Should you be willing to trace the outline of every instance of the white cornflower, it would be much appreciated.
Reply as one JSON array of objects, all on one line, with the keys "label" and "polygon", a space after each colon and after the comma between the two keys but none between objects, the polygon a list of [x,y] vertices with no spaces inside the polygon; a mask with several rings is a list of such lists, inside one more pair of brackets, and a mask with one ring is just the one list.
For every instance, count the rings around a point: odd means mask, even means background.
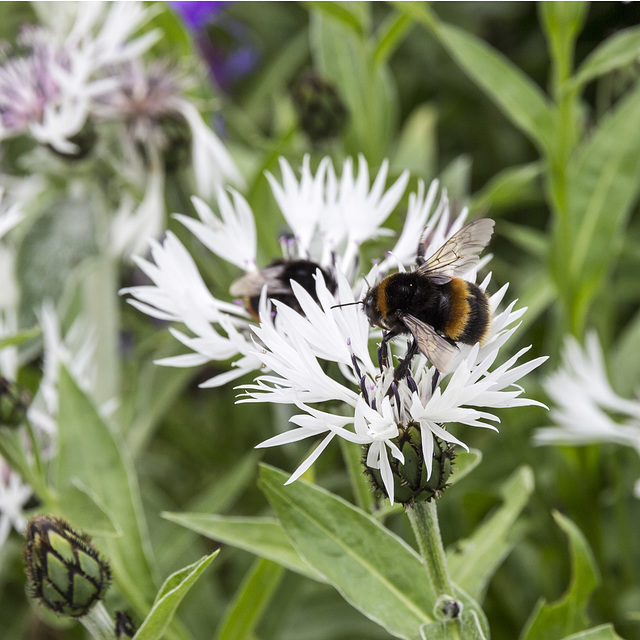
[{"label": "white cornflower", "polygon": [[94,359],[95,341],[85,320],[77,319],[67,333],[63,335],[59,320],[54,308],[50,303],[45,303],[39,314],[39,319],[43,337],[43,375],[38,390],[27,412],[27,416],[31,423],[39,429],[45,437],[49,438],[54,444],[57,431],[58,393],[57,386],[61,364],[64,363],[83,389],[90,391],[95,379]]},{"label": "white cornflower", "polygon": [[32,493],[31,487],[22,481],[19,475],[11,470],[4,459],[0,456],[0,550],[4,544],[12,528],[22,534],[26,526],[26,519],[23,513],[24,507],[31,497]]},{"label": "white cornflower", "polygon": [[[385,193],[384,188],[387,172],[385,164],[371,186],[366,161],[360,157],[358,175],[354,177],[351,161],[346,162],[342,175],[338,178],[330,160],[324,158],[314,176],[309,158],[305,156],[299,180],[286,160],[281,159],[282,185],[272,176],[268,176],[274,194],[293,236],[282,241],[284,260],[307,260],[330,273],[338,261],[354,283],[358,257],[358,245],[367,238],[351,229],[352,223],[347,220],[352,211],[363,218],[371,217],[366,226],[373,238],[383,232],[380,226],[398,204],[406,186],[408,174],[403,174]],[[255,355],[254,336],[251,330],[257,310],[250,313],[242,306],[216,298],[205,285],[192,258],[175,235],[168,232],[164,242],[151,242],[151,261],[136,257],[136,262],[153,283],[149,286],[130,287],[122,291],[131,295],[129,302],[144,312],[161,320],[185,324],[192,336],[172,328],[173,335],[193,352],[162,360],[159,364],[174,366],[195,366],[208,362],[238,358],[232,364],[232,370],[207,380],[202,386],[218,386],[264,366]],[[193,203],[200,220],[182,215],[176,216],[206,247],[219,257],[258,277],[255,216],[244,197],[233,190],[217,190],[218,215],[204,201],[194,197]],[[360,310],[354,308],[343,310],[347,317],[359,317],[362,329],[353,340],[360,350],[359,355],[364,358],[368,336],[368,325]],[[342,281],[322,289],[323,310],[336,303],[335,286],[341,288],[343,298],[351,288],[350,282]],[[337,361],[344,368],[350,357],[344,343]],[[308,307],[308,299],[302,293],[297,298],[289,293],[288,299]],[[328,217],[334,220],[334,229],[328,234]],[[280,287],[289,287],[289,282],[282,282]],[[321,332],[317,342],[323,342]]]},{"label": "white cornflower", "polygon": [[[334,308],[323,306],[322,300],[325,289],[321,274],[317,275],[319,304],[297,286],[295,292],[305,313],[305,318],[280,304],[275,323],[265,304],[262,309],[260,326],[254,328],[261,348],[254,354],[272,373],[258,376],[253,384],[242,385],[246,393],[239,402],[269,402],[295,405],[306,413],[290,419],[296,428],[266,441],[259,446],[274,446],[324,434],[320,448],[324,449],[335,435],[367,447],[367,466],[379,470],[388,496],[393,502],[394,490],[389,456],[403,463],[403,457],[395,441],[401,431],[411,424],[419,426],[427,475],[431,476],[434,445],[437,440],[466,447],[448,428],[449,423],[494,429],[498,417],[488,409],[541,404],[522,397],[523,389],[515,383],[545,361],[546,356],[517,364],[528,348],[522,349],[503,364],[492,369],[500,348],[516,330],[515,324],[525,310],[513,311],[514,302],[503,312],[494,316],[492,328],[483,346],[458,344],[460,352],[455,369],[434,389],[434,370],[421,355],[414,359],[410,375],[400,381],[394,380],[394,369],[385,365],[378,369],[372,363],[366,351],[352,349],[368,322],[361,308],[351,306]],[[311,404],[337,400],[352,408],[351,418],[340,416],[337,421],[318,417],[318,411]],[[342,383],[326,373],[323,361],[339,362],[347,370]],[[293,480],[306,471],[319,454],[317,449],[292,475]],[[493,312],[506,292],[505,287],[489,298]],[[337,333],[326,329],[334,325],[341,327]],[[351,294],[340,303],[354,301]],[[318,341],[318,335],[325,335],[321,345]],[[346,350],[350,357],[339,355]]]},{"label": "white cornflower", "polygon": [[[544,389],[552,400],[551,417],[556,426],[541,428],[534,435],[534,443],[541,445],[584,445],[604,443],[619,444],[633,448],[640,454],[640,401],[622,398],[612,388],[607,375],[602,351],[596,332],[591,332],[587,335],[584,348],[572,337],[566,338],[560,369],[550,376],[544,384]],[[640,498],[640,479],[634,487],[635,496]]]},{"label": "white cornflower", "polygon": [[[230,372],[214,377],[202,386],[215,386],[252,371],[261,371],[252,383],[246,384],[240,402],[267,402],[291,405],[300,411],[290,419],[295,428],[267,440],[259,446],[275,446],[319,436],[322,442],[294,473],[290,482],[302,475],[336,436],[367,447],[367,466],[379,473],[387,495],[394,499],[393,468],[405,460],[396,440],[410,428],[419,431],[427,475],[432,473],[432,455],[445,444],[466,446],[449,428],[449,423],[494,429],[499,418],[489,410],[539,403],[522,397],[523,389],[515,384],[547,358],[521,362],[527,348],[496,366],[499,350],[513,334],[525,309],[514,310],[515,301],[498,313],[507,286],[488,298],[493,321],[481,346],[459,344],[450,375],[440,377],[422,354],[413,359],[408,377],[394,381],[394,368],[386,362],[376,365],[370,356],[370,337],[381,339],[380,330],[373,331],[360,303],[366,293],[358,262],[360,243],[391,233],[382,225],[401,200],[409,177],[405,172],[386,190],[387,166],[384,162],[372,184],[365,159],[359,158],[357,176],[348,160],[338,178],[330,159],[323,159],[314,175],[306,157],[299,178],[285,160],[281,160],[282,183],[268,175],[272,191],[292,234],[283,241],[284,260],[258,271],[255,223],[249,205],[240,194],[218,192],[218,216],[201,200],[193,199],[200,221],[181,215],[177,217],[211,252],[245,270],[247,274],[231,288],[247,298],[246,308],[222,301],[211,294],[185,247],[169,232],[163,243],[151,242],[152,261],[135,259],[153,285],[126,289],[132,305],[160,320],[183,323],[190,335],[172,328],[172,334],[193,352],[160,361],[160,365],[190,366],[237,357]],[[410,196],[407,222],[390,256],[368,273],[373,279],[384,276],[392,266],[404,269],[413,264],[419,239],[422,235],[427,258],[463,226],[467,211],[452,219],[445,193],[436,203],[437,183],[427,190],[420,182],[417,193]],[[284,265],[306,264],[303,276],[277,281]],[[318,404],[343,402],[347,415],[331,415]],[[474,281],[483,260],[464,279]],[[479,286],[485,291],[489,277]]]}]

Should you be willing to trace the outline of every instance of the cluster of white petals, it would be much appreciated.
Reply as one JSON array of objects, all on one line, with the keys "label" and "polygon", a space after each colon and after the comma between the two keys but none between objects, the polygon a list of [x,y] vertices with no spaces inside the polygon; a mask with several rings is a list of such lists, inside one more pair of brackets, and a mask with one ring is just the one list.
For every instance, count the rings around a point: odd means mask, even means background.
[{"label": "cluster of white petals", "polygon": [[[95,342],[86,322],[78,319],[64,336],[59,321],[51,303],[42,305],[39,316],[43,339],[43,376],[38,389],[27,411],[27,417],[33,428],[38,442],[40,454],[45,459],[51,458],[56,451],[58,399],[57,383],[61,364],[65,364],[80,386],[90,391],[95,379],[94,361]],[[24,510],[33,493],[31,487],[23,481],[20,475],[11,469],[5,460],[0,455],[0,550],[12,527],[22,534],[26,525]],[[14,380],[18,366],[17,351],[14,355],[15,346],[6,346],[0,350],[0,374],[9,380]],[[11,327],[4,325],[0,314],[0,338],[14,336],[17,331],[17,322]],[[10,353],[16,357],[7,358]],[[27,449],[33,444],[29,441]]]},{"label": "cluster of white petals", "polygon": [[[284,245],[285,256],[313,260],[321,267],[335,268],[336,264],[345,265],[344,272],[354,275],[357,265],[359,243],[385,232],[381,225],[396,207],[405,191],[408,175],[403,173],[386,193],[384,187],[388,171],[385,164],[371,184],[367,162],[360,156],[358,174],[354,175],[351,161],[346,162],[339,178],[329,158],[323,159],[314,175],[306,156],[299,178],[286,160],[281,158],[282,184],[269,175],[273,194],[294,237]],[[265,366],[255,355],[254,335],[251,329],[256,322],[242,306],[216,297],[205,284],[192,257],[177,237],[169,231],[162,242],[151,241],[151,260],[139,257],[133,258],[153,284],[132,287],[122,290],[130,295],[129,302],[147,314],[160,320],[186,325],[190,336],[174,328],[171,333],[193,353],[160,360],[158,364],[186,367],[233,359],[232,369],[207,380],[202,386],[219,386]],[[200,220],[181,214],[175,216],[214,254],[249,273],[257,269],[257,239],[254,212],[239,192],[219,188],[217,192],[217,213],[202,199],[195,197],[191,200]],[[359,318],[359,333],[352,341],[364,353],[368,339],[369,326],[359,308],[344,308],[345,318]],[[350,211],[366,213],[370,238],[353,235]],[[326,288],[321,293],[326,308],[336,303],[336,298]],[[350,282],[338,280],[339,295],[352,295]],[[340,345],[341,355],[336,361],[346,366],[350,357],[344,343]],[[332,234],[327,233],[327,220],[330,215],[333,222]],[[425,208],[420,195],[415,206]],[[316,341],[322,345],[325,328]],[[301,304],[306,304],[304,294],[300,294]]]},{"label": "cluster of white petals", "polygon": [[[460,352],[455,370],[433,389],[434,370],[422,355],[414,359],[411,376],[401,381],[394,381],[393,368],[383,366],[382,371],[373,365],[361,336],[368,329],[366,317],[358,306],[332,308],[324,303],[326,288],[319,272],[317,280],[319,304],[300,288],[295,290],[305,318],[280,304],[275,321],[264,305],[260,326],[254,329],[261,347],[254,355],[274,373],[259,375],[253,384],[244,385],[245,395],[240,402],[267,402],[292,404],[307,413],[291,418],[294,428],[262,443],[261,448],[324,435],[322,443],[291,477],[292,482],[308,469],[319,453],[336,436],[368,446],[367,465],[380,471],[391,502],[394,490],[387,452],[402,462],[402,455],[393,441],[399,434],[399,428],[413,422],[420,425],[424,458],[430,475],[435,438],[465,447],[444,425],[451,423],[494,429],[499,417],[487,410],[541,404],[533,400],[522,397],[523,389],[515,384],[547,359],[543,357],[521,362],[528,348],[522,349],[502,364],[493,368],[500,348],[513,334],[524,309],[513,310],[514,302],[501,313],[495,314],[489,336],[483,345],[459,345]],[[320,415],[310,404],[339,400],[352,408],[352,417]],[[348,370],[342,383],[324,372],[323,361],[342,363]],[[491,308],[495,311],[506,291],[506,286],[490,297]],[[354,296],[347,296],[339,302],[350,302]]]},{"label": "cluster of white petals", "polygon": [[[210,379],[203,386],[217,386],[256,370],[260,374],[244,386],[239,402],[267,402],[293,405],[300,411],[291,418],[293,428],[258,445],[264,448],[321,436],[321,442],[290,478],[290,482],[302,475],[336,436],[367,447],[367,465],[379,471],[392,502],[393,488],[390,458],[403,459],[395,441],[404,425],[419,424],[427,469],[430,474],[435,438],[465,447],[447,427],[449,423],[495,429],[498,418],[491,410],[539,403],[523,397],[517,382],[547,358],[524,359],[526,348],[496,366],[500,349],[515,332],[524,309],[514,310],[515,301],[499,312],[507,286],[489,297],[492,316],[491,327],[482,345],[460,345],[452,372],[436,384],[435,370],[422,355],[414,358],[410,375],[395,382],[393,367],[376,365],[371,357],[371,338],[380,338],[381,332],[372,330],[360,303],[366,291],[358,265],[360,244],[392,233],[382,225],[400,202],[409,181],[405,171],[387,189],[388,165],[385,161],[372,182],[366,161],[359,157],[357,174],[351,160],[346,161],[339,176],[329,158],[323,159],[314,173],[306,156],[298,175],[285,159],[280,160],[282,181],[267,175],[273,194],[292,235],[283,245],[285,260],[309,260],[316,264],[315,291],[292,280],[289,288],[298,308],[268,298],[263,288],[259,309],[259,323],[241,306],[217,299],[205,284],[191,256],[176,236],[168,232],[163,242],[151,242],[151,260],[135,259],[153,284],[125,289],[131,304],[157,319],[186,326],[187,333],[172,327],[172,334],[192,352],[158,362],[169,366],[191,366],[234,358],[231,370]],[[218,214],[200,198],[192,200],[200,220],[183,215],[176,216],[212,253],[251,274],[258,269],[255,218],[246,200],[238,192],[218,190]],[[447,198],[434,182],[427,190],[422,182],[409,197],[406,223],[388,257],[369,272],[374,279],[386,275],[391,268],[410,268],[424,228],[427,258],[464,225],[467,211],[452,219]],[[324,402],[344,402],[347,415],[335,415],[321,409]],[[473,282],[484,261],[464,278]],[[404,345],[398,345],[396,355],[402,356]],[[483,290],[489,285],[489,277],[480,285]]]},{"label": "cluster of white petals", "polygon": [[0,139],[22,134],[28,132],[37,140],[65,153],[73,153],[78,149],[70,139],[81,130],[90,114],[92,99],[114,87],[112,79],[103,77],[105,68],[141,55],[161,36],[158,31],[150,31],[136,38],[132,36],[150,17],[150,11],[141,3],[78,2],[74,3],[42,3],[38,5],[40,16],[46,26],[25,29],[19,42],[22,52],[7,60],[0,68]]},{"label": "cluster of white petals", "polygon": [[[555,425],[538,429],[534,435],[534,443],[541,445],[583,445],[609,443],[631,447],[640,454],[640,401],[625,399],[616,393],[609,382],[602,350],[596,332],[591,332],[587,335],[584,348],[572,336],[566,339],[560,368],[545,381],[544,388],[552,402],[550,415]],[[634,489],[636,497],[640,497],[640,479]]]}]

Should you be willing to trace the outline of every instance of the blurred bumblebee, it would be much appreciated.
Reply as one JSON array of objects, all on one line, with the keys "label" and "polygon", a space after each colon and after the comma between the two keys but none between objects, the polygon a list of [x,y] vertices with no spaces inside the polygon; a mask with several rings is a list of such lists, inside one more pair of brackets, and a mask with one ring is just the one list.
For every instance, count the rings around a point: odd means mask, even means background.
[{"label": "blurred bumblebee", "polygon": [[391,274],[368,291],[363,301],[364,309],[371,325],[379,326],[385,330],[381,346],[382,360],[386,359],[386,343],[398,335],[409,334],[413,336],[406,355],[396,368],[394,378],[399,381],[407,374],[412,359],[420,350],[440,373],[447,373],[458,350],[455,343],[472,344],[482,342],[488,331],[490,320],[490,310],[487,296],[478,286],[460,278],[478,264],[479,256],[488,243],[493,233],[494,221],[486,218],[474,221],[464,226],[430,257],[424,260],[427,244],[424,232],[418,247],[416,262],[418,266],[414,271]]},{"label": "blurred bumblebee", "polygon": [[267,288],[266,294],[269,299],[281,301],[298,312],[302,313],[300,306],[292,290],[291,282],[294,281],[301,285],[311,296],[317,302],[315,274],[319,269],[322,273],[327,287],[332,294],[336,289],[336,281],[328,270],[309,260],[278,259],[262,269],[249,272],[232,283],[230,290],[231,296],[244,299],[245,307],[254,318],[259,319],[259,305],[261,293],[265,284]]}]

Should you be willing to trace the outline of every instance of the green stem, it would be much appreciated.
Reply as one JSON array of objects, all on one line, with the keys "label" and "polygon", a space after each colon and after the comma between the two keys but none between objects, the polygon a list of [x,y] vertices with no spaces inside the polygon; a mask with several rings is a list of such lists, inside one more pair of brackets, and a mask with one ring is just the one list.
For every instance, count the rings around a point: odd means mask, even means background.
[{"label": "green stem", "polygon": [[100,600],[87,614],[79,620],[95,640],[115,640],[115,623]]},{"label": "green stem", "polygon": [[[438,601],[442,602],[443,597],[453,601],[453,586],[449,573],[444,549],[440,533],[435,500],[420,502],[410,505],[406,505],[405,509],[410,521],[417,540],[420,552]],[[437,617],[442,619],[442,612],[436,612]]]}]

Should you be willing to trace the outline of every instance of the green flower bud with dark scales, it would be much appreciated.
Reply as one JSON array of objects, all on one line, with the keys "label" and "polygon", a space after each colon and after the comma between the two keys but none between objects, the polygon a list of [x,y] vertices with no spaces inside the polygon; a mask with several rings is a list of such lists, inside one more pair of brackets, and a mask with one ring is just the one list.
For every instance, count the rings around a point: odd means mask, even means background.
[{"label": "green flower bud with dark scales", "polygon": [[116,638],[133,638],[136,632],[136,626],[130,616],[126,612],[120,611],[115,611],[116,622],[115,627],[115,634]]},{"label": "green flower bud with dark scales", "polygon": [[314,142],[338,136],[343,131],[348,120],[348,111],[333,85],[320,77],[312,71],[308,71],[298,79],[292,90],[292,97],[301,128],[309,137]]},{"label": "green flower bud with dark scales", "polygon": [[26,412],[31,402],[31,398],[28,392],[15,383],[3,377],[0,377],[0,426],[7,426],[14,427],[20,425],[26,419]]},{"label": "green flower bud with dark scales", "polygon": [[[438,498],[447,486],[447,482],[451,473],[455,455],[454,447],[434,437],[434,447],[431,476],[427,477],[427,466],[424,461],[422,449],[421,434],[419,424],[411,422],[405,427],[400,427],[400,434],[394,441],[404,456],[404,464],[391,456],[389,460],[391,466],[394,482],[394,501],[404,505]],[[365,465],[365,472],[375,491],[382,496],[388,497],[379,470],[370,468]],[[365,448],[365,461],[367,452]]]},{"label": "green flower bud with dark scales", "polygon": [[49,609],[57,614],[74,617],[80,617],[86,614],[97,601],[103,597],[109,586],[111,577],[108,563],[100,557],[87,534],[79,534],[60,518],[37,515],[28,522],[26,532],[26,541],[24,555],[31,594]]}]

